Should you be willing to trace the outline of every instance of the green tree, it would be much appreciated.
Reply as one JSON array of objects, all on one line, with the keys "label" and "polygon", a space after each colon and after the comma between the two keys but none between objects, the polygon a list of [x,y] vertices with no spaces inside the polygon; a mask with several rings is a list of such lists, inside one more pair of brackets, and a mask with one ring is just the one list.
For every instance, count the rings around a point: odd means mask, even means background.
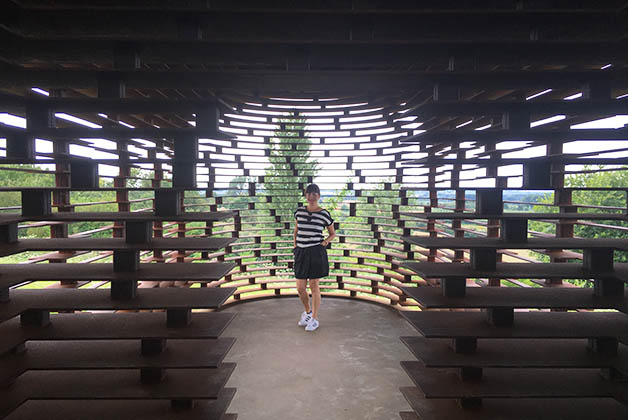
[{"label": "green tree", "polygon": [[[581,211],[588,213],[606,213],[621,209],[624,212],[626,208],[626,193],[622,191],[611,191],[607,190],[597,191],[577,191],[573,191],[572,202],[583,207]],[[623,188],[628,186],[628,170],[608,171],[599,171],[605,169],[603,165],[593,168],[585,166],[586,173],[572,175],[565,178],[565,187],[612,187]],[[623,222],[611,220],[609,221],[597,222],[593,225],[589,224],[576,225],[574,231],[575,236],[587,238],[628,238],[628,232],[624,229],[612,229],[613,226],[623,227]],[[540,232],[555,233],[555,226],[546,223],[530,222],[531,229]],[[558,208],[539,205],[534,207],[534,212],[557,212]],[[553,194],[547,194],[538,201],[543,204],[553,204]],[[628,254],[618,252],[619,261],[628,261]],[[601,224],[606,226],[598,226]]]},{"label": "green tree", "polygon": [[[611,191],[607,190],[589,191],[576,191],[572,195],[572,203],[582,206],[581,212],[592,213],[607,213],[619,210],[626,211],[626,196],[624,191]],[[605,166],[585,167],[583,173],[567,176],[565,180],[565,187],[614,187],[623,188],[628,186],[628,168],[614,171],[604,171]],[[578,224],[574,226],[574,236],[584,238],[628,238],[628,233],[622,221],[610,220],[592,223]],[[536,221],[530,221],[530,230],[545,233],[555,234],[556,230],[554,223],[544,223]],[[558,212],[557,207],[550,207],[542,205],[534,206],[534,212]],[[615,262],[628,262],[628,253],[615,250]],[[547,204],[554,204],[554,193],[547,193],[537,202]],[[577,280],[568,280],[577,285],[591,287],[590,283]],[[545,261],[549,260],[547,256],[538,254],[539,259]]]},{"label": "green tree", "polygon": [[265,193],[273,197],[267,208],[276,210],[278,214],[288,214],[295,209],[303,196],[303,192],[299,185],[307,183],[309,177],[315,177],[319,170],[317,161],[311,158],[310,148],[312,144],[305,130],[306,120],[296,114],[292,117],[285,117],[278,120],[280,127],[271,139],[268,147],[270,166],[265,170],[264,185]]}]

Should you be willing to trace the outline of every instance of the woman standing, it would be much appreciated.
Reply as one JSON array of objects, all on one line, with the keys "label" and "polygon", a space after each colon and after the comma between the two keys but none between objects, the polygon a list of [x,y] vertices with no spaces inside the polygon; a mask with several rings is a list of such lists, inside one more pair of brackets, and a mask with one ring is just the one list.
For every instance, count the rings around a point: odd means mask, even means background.
[{"label": "woman standing", "polygon": [[[321,301],[321,296],[319,286],[319,280],[329,274],[329,265],[326,247],[336,237],[332,218],[329,212],[319,206],[320,190],[316,184],[309,184],[305,191],[307,206],[297,208],[294,214],[296,220],[294,234],[294,269],[298,294],[305,308],[298,322],[298,326],[305,326],[305,331],[314,331],[319,327],[318,314]],[[308,294],[306,289],[308,280],[312,296],[311,308]],[[330,235],[325,239],[323,233],[326,227]]]}]

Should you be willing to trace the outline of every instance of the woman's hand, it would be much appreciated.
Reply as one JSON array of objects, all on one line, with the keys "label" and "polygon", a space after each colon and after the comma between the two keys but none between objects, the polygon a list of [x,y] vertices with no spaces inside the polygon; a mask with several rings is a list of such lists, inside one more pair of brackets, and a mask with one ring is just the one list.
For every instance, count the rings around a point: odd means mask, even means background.
[{"label": "woman's hand", "polygon": [[323,240],[321,243],[322,246],[326,247],[328,244],[327,240]]}]

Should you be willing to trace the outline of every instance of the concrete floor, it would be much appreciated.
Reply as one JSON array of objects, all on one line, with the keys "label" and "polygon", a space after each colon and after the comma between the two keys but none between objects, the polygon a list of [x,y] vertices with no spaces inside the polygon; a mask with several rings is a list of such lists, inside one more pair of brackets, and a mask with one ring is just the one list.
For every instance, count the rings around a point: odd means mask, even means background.
[{"label": "concrete floor", "polygon": [[237,341],[225,361],[237,363],[237,368],[226,386],[237,388],[237,393],[227,412],[238,413],[238,420],[282,420],[321,419],[332,420],[399,419],[399,411],[412,411],[398,389],[402,386],[411,386],[412,382],[401,368],[399,361],[416,359],[400,340],[401,335],[419,335],[395,310],[375,304],[345,299],[323,298],[319,319],[321,326],[317,331],[308,332],[296,325],[303,308],[298,298],[278,298],[244,303],[225,308],[223,312],[234,312],[238,315],[224,333],[223,337],[236,337]]}]

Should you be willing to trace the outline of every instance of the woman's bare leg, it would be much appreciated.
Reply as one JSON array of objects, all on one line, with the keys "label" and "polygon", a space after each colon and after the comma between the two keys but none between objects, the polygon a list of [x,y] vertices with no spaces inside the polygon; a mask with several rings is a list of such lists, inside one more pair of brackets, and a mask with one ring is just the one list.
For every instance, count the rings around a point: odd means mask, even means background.
[{"label": "woman's bare leg", "polygon": [[312,296],[312,314],[313,318],[318,319],[318,312],[320,307],[321,301],[321,295],[319,287],[319,279],[310,279],[310,288]]},{"label": "woman's bare leg", "polygon": [[304,306],[306,312],[310,313],[309,296],[306,289],[307,281],[308,280],[302,279],[296,279],[297,292]]}]

